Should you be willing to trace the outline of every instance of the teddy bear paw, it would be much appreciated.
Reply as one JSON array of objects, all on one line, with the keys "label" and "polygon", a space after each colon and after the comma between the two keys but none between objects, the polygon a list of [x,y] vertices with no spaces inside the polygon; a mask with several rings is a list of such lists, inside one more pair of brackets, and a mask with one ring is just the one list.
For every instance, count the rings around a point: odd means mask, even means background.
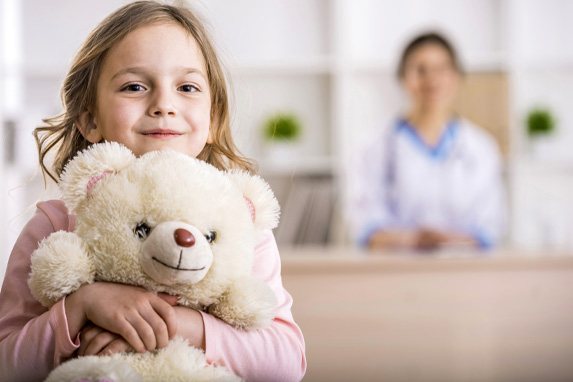
[{"label": "teddy bear paw", "polygon": [[62,364],[51,373],[45,382],[142,382],[141,376],[135,372],[128,362],[121,360],[115,360],[108,357],[103,357],[87,356],[71,360]]}]

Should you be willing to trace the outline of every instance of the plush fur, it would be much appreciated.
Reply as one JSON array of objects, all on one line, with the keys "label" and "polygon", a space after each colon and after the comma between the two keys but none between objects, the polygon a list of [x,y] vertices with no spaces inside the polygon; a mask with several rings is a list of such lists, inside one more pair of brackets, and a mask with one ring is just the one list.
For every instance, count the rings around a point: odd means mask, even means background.
[{"label": "plush fur", "polygon": [[[64,201],[76,218],[76,232],[57,232],[42,241],[32,257],[32,271],[28,283],[34,296],[45,306],[49,307],[87,283],[98,281],[116,282],[140,286],[152,291],[176,295],[180,304],[192,308],[207,311],[237,328],[248,330],[263,328],[271,324],[277,299],[267,285],[251,275],[256,241],[263,230],[274,228],[278,222],[279,206],[268,185],[261,178],[238,171],[223,172],[202,161],[171,151],[151,152],[137,158],[126,148],[116,143],[102,143],[82,152],[66,166],[60,182]],[[203,353],[176,338],[164,349],[143,354],[121,354],[108,357],[85,357],[69,361],[50,374],[49,381],[102,380],[151,381],[166,380],[173,381],[240,380],[225,369],[207,365]],[[174,232],[182,229],[196,239],[192,247],[176,240]],[[135,377],[118,377],[127,371]],[[208,239],[214,231],[215,239],[210,243]]]}]

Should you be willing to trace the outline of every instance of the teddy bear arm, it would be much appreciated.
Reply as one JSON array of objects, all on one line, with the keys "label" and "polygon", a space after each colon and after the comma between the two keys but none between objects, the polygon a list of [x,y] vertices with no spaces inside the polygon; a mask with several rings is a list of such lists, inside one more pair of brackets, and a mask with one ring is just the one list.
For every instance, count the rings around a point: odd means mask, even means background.
[{"label": "teddy bear arm", "polygon": [[89,255],[86,244],[75,233],[59,231],[52,234],[42,241],[36,251],[32,254],[31,263],[31,272],[28,284],[33,295],[43,306],[50,307],[65,296],[78,290],[83,285],[94,281],[95,273],[95,268]]},{"label": "teddy bear arm", "polygon": [[272,322],[277,304],[277,299],[270,287],[260,280],[253,276],[245,276],[235,281],[226,292],[219,301],[208,308],[209,313],[221,319],[231,325],[244,330],[253,330],[268,327]]}]

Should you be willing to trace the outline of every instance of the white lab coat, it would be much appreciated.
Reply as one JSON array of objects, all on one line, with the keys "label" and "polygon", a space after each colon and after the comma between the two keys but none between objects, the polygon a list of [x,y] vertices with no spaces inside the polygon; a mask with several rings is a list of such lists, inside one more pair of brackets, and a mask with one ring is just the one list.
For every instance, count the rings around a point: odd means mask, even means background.
[{"label": "white lab coat", "polygon": [[502,180],[500,155],[495,142],[488,133],[463,119],[455,119],[448,124],[439,143],[433,148],[426,145],[412,127],[405,120],[399,120],[390,128],[377,131],[366,136],[353,155],[352,162],[347,172],[346,213],[359,245],[366,245],[371,235],[378,230],[428,228],[464,233],[475,237],[482,248],[489,248],[498,242],[503,233],[506,222],[506,212],[505,193]]}]

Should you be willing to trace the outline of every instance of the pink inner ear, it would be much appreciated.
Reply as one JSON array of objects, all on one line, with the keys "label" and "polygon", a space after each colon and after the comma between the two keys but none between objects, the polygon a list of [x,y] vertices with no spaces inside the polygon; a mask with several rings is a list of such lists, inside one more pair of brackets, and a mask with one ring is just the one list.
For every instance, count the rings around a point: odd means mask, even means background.
[{"label": "pink inner ear", "polygon": [[245,200],[248,208],[250,212],[253,223],[254,223],[256,218],[256,214],[254,206],[252,203],[248,198],[244,197]]},{"label": "pink inner ear", "polygon": [[87,196],[89,197],[90,196],[90,192],[93,186],[99,181],[108,175],[113,174],[113,172],[111,171],[104,171],[104,172],[91,178],[88,183],[86,187]]}]

